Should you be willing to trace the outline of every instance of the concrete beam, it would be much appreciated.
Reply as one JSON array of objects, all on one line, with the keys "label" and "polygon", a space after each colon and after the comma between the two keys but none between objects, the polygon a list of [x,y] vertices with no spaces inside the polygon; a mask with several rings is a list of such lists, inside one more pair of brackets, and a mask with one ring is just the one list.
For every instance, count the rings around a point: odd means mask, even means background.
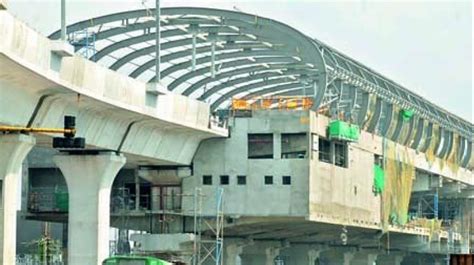
[{"label": "concrete beam", "polygon": [[54,157],[55,162],[65,177],[68,187],[69,192],[68,251],[68,265],[74,265],[90,264],[93,265],[100,265],[104,259],[109,256],[110,196],[110,192],[114,178],[125,163],[126,159],[123,156],[110,153],[109,154],[89,155],[59,155]]},{"label": "concrete beam", "polygon": [[14,134],[10,135],[0,135],[0,183],[1,197],[0,220],[0,264],[15,264],[16,252],[16,225],[17,199],[18,181],[22,174],[22,163],[25,158],[35,143],[35,139],[30,136],[19,134]]}]

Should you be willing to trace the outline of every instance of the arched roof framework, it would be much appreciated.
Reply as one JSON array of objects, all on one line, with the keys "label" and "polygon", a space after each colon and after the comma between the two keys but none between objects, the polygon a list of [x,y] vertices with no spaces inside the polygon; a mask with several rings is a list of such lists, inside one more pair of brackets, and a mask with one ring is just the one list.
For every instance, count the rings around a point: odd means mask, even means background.
[{"label": "arched roof framework", "polygon": [[[472,151],[473,125],[443,109],[367,67],[323,43],[307,36],[295,29],[278,21],[249,14],[225,10],[180,7],[176,8],[163,8],[161,12],[161,76],[163,84],[171,91],[209,102],[212,110],[228,107],[231,97],[286,96],[310,96],[314,98],[313,109],[329,108],[329,113],[334,116],[343,111],[344,118],[363,126],[368,130],[420,150],[430,144],[433,124],[438,124],[443,128],[437,156],[444,157],[452,151],[455,132],[459,142],[458,158],[463,166],[468,164]],[[68,36],[79,54],[89,47],[97,50],[87,58],[117,71],[146,82],[153,81],[155,77],[155,32],[154,9],[129,11],[103,16],[75,23],[67,27]],[[415,111],[415,119],[409,123],[404,123],[399,114],[400,109],[411,109]],[[49,37],[57,40],[61,36],[58,30]],[[405,136],[401,135],[404,130],[409,131]]]}]

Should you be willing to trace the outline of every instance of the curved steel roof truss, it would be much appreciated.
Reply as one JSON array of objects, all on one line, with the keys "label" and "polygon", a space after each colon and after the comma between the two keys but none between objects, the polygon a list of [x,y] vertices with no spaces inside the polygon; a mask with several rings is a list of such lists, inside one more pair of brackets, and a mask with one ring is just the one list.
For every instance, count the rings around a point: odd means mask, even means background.
[{"label": "curved steel roof truss", "polygon": [[[465,164],[473,137],[473,125],[439,107],[362,64],[325,44],[309,37],[289,26],[275,20],[238,12],[205,8],[184,8],[163,8],[161,12],[161,82],[170,90],[210,103],[213,110],[229,106],[230,99],[234,97],[277,96],[283,95],[300,96],[310,96],[314,98],[313,109],[328,105],[333,113],[344,112],[347,119],[366,127],[369,131],[381,134],[392,132],[391,138],[422,150],[430,140],[432,123],[439,124],[446,132],[446,138],[437,149],[442,155],[449,154],[453,146],[452,131],[460,136],[460,158]],[[103,16],[79,22],[67,27],[68,37],[78,53],[93,46],[96,51],[89,59],[106,65],[110,68],[146,82],[155,81],[155,30],[154,9],[129,11]],[[416,112],[415,120],[405,125],[396,112],[400,109],[412,109]],[[57,40],[60,36],[60,30],[49,37]],[[369,97],[377,99],[375,104],[369,104]],[[404,137],[399,137],[401,130],[407,130]]]}]

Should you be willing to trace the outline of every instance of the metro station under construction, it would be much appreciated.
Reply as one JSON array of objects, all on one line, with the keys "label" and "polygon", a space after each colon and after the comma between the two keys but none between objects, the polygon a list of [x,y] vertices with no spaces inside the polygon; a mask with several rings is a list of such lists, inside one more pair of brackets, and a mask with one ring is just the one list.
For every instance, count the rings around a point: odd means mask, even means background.
[{"label": "metro station under construction", "polygon": [[324,43],[274,19],[228,10],[192,7],[165,7],[135,10],[101,16],[66,25],[63,6],[63,28],[46,37],[11,14],[6,0],[0,0],[0,183],[1,187],[0,232],[0,264],[40,264],[99,265],[104,264],[257,265],[414,265],[473,264],[474,242],[474,128],[472,123],[442,108]]}]

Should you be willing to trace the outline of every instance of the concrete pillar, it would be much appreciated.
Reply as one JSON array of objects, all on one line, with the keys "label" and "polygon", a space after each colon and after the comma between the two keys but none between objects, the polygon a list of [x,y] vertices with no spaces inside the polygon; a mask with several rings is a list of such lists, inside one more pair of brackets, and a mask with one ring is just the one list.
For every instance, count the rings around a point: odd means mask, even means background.
[{"label": "concrete pillar", "polygon": [[317,250],[313,249],[308,251],[308,265],[314,265],[317,258],[318,259],[320,256],[321,250]]},{"label": "concrete pillar", "polygon": [[9,135],[0,135],[0,189],[1,193],[0,216],[0,264],[15,264],[16,248],[16,223],[18,182],[22,174],[22,163],[25,158],[35,143],[35,139],[31,136],[19,134],[11,134]]},{"label": "concrete pillar", "polygon": [[265,265],[274,265],[274,261],[276,257],[280,254],[280,248],[274,247],[270,247],[265,249],[266,260]]},{"label": "concrete pillar", "polygon": [[244,246],[242,245],[234,244],[230,244],[226,246],[225,259],[225,260],[224,264],[229,265],[241,265],[240,254],[242,254],[243,248]]},{"label": "concrete pillar", "polygon": [[68,248],[68,265],[81,265],[85,264],[98,265],[109,255],[110,194],[112,184],[114,179],[118,172],[125,163],[125,157],[111,153],[106,154],[90,155],[59,155],[54,157],[55,162],[65,177],[68,186],[69,194]]},{"label": "concrete pillar", "polygon": [[350,265],[352,260],[354,257],[354,251],[350,249],[347,248],[339,249],[332,248],[324,251],[321,251],[320,256],[320,258],[321,264],[330,265]]}]

